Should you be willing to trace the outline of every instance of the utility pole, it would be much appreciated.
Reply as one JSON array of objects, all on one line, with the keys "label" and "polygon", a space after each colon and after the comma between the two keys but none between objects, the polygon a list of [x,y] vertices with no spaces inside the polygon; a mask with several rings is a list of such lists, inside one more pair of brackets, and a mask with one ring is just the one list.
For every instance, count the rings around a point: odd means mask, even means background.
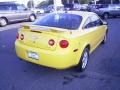
[{"label": "utility pole", "polygon": [[80,0],[78,0],[79,5],[80,4]]},{"label": "utility pole", "polygon": [[53,4],[54,2],[54,7],[56,14],[57,12],[57,0],[54,0]]},{"label": "utility pole", "polygon": [[96,6],[96,0],[94,0],[95,4]]},{"label": "utility pole", "polygon": [[34,8],[34,1],[33,0],[29,0],[27,4],[27,6],[29,9]]},{"label": "utility pole", "polygon": [[94,0],[95,6],[99,0]]},{"label": "utility pole", "polygon": [[60,0],[54,0],[54,9],[56,13],[57,11],[60,7],[63,7],[62,1]]},{"label": "utility pole", "polygon": [[113,0],[111,0],[111,4],[113,4]]}]

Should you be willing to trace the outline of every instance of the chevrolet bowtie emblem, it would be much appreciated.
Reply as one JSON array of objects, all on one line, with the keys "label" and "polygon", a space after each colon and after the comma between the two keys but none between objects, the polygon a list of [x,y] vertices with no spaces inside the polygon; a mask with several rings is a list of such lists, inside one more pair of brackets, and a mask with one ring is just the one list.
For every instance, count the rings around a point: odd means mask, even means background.
[{"label": "chevrolet bowtie emblem", "polygon": [[39,38],[36,36],[32,36],[32,40],[36,41],[35,40]]}]

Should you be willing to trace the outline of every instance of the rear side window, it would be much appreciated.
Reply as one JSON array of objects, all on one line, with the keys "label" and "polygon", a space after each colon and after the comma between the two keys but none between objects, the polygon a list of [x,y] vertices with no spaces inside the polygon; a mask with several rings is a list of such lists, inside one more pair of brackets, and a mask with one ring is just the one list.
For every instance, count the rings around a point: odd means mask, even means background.
[{"label": "rear side window", "polygon": [[0,5],[0,10],[7,10],[7,6],[5,5]]},{"label": "rear side window", "polygon": [[106,5],[104,4],[99,7],[101,8],[107,8],[108,7],[107,3]]},{"label": "rear side window", "polygon": [[82,28],[84,29],[91,28],[93,26],[89,17],[84,24]]},{"label": "rear side window", "polygon": [[83,29],[94,27],[103,25],[103,23],[99,17],[95,15],[93,15],[88,18],[83,26]]},{"label": "rear side window", "polygon": [[56,27],[60,28],[73,30],[78,29],[81,23],[82,19],[82,17],[78,15],[65,13],[59,13],[55,14],[57,13],[51,13],[53,14],[49,14],[42,18],[43,19],[38,19],[35,23],[34,21],[34,25],[46,26],[51,27]]},{"label": "rear side window", "polygon": [[0,6],[0,10],[16,10],[16,6],[13,4],[1,4]]},{"label": "rear side window", "polygon": [[99,26],[103,25],[103,23],[100,18],[96,15],[92,15],[90,18],[94,28],[94,26]]},{"label": "rear side window", "polygon": [[26,9],[24,5],[17,5],[17,10],[24,11]]}]

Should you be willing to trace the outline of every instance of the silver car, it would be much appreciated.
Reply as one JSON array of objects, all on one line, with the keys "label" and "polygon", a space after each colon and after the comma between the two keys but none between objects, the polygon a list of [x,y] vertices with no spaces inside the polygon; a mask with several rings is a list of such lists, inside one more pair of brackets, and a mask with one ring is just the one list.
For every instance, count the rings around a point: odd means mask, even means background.
[{"label": "silver car", "polygon": [[104,5],[101,7],[95,9],[94,12],[98,14],[100,16],[102,16],[106,19],[110,17],[111,16],[115,16],[113,17],[120,16],[120,5],[118,4],[112,4],[110,5]]},{"label": "silver car", "polygon": [[5,26],[9,23],[13,22],[26,20],[33,21],[36,19],[36,14],[35,16],[34,12],[30,11],[31,10],[26,9],[24,5],[19,4],[12,2],[0,2],[0,26]]}]

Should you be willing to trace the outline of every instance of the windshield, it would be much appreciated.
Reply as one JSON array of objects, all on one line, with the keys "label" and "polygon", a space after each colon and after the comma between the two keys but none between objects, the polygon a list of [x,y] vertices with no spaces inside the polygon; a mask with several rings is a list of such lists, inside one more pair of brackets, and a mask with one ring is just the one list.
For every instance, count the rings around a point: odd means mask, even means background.
[{"label": "windshield", "polygon": [[51,13],[53,14],[49,14],[44,17],[41,19],[36,20],[33,24],[35,25],[46,26],[51,27],[55,27],[60,28],[73,30],[78,29],[80,25],[82,20],[82,16],[77,15],[73,14],[63,13]]}]

